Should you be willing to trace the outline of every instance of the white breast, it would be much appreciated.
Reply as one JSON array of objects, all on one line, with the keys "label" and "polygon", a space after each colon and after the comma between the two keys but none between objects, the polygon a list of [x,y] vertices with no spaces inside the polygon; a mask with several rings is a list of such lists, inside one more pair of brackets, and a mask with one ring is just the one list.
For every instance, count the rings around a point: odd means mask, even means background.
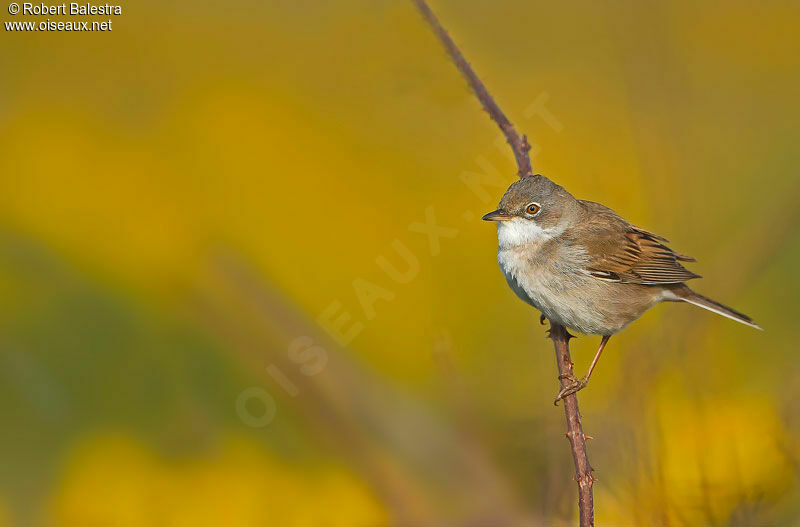
[{"label": "white breast", "polygon": [[542,269],[538,269],[537,256],[542,245],[563,232],[563,228],[543,228],[532,221],[521,218],[515,218],[508,221],[498,222],[498,262],[512,290],[524,301],[542,310],[542,304],[538,301],[542,291],[542,284],[538,283],[543,276]]},{"label": "white breast", "polygon": [[545,229],[528,220],[516,219],[498,224],[498,236],[499,242],[498,263],[510,287],[522,300],[537,308],[550,320],[586,332],[591,332],[599,322],[599,314],[591,303],[592,296],[587,294],[592,281],[583,270],[587,262],[587,256],[584,248],[567,244],[551,246],[545,251],[541,250],[544,243],[561,235],[564,229]]}]

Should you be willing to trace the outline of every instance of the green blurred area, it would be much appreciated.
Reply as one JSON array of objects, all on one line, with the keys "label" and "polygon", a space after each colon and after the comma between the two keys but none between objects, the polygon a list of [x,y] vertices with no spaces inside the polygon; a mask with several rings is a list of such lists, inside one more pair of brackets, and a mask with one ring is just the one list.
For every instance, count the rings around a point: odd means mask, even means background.
[{"label": "green blurred area", "polygon": [[[280,527],[560,526],[574,524],[575,485],[561,409],[550,404],[558,386],[552,348],[534,310],[515,299],[497,268],[495,227],[477,219],[495,206],[516,169],[498,133],[409,2],[142,2],[126,5],[109,33],[2,33],[0,122],[0,444],[0,525],[264,525]],[[667,237],[677,251],[697,257],[695,289],[749,314],[766,330],[762,333],[683,304],[659,306],[614,339],[580,400],[595,476],[597,526],[800,525],[800,376],[791,322],[800,314],[799,126],[800,118],[800,5],[791,2],[549,3],[439,0],[432,5],[512,121],[534,144],[533,167],[584,199],[603,202],[637,225]],[[576,371],[584,372],[600,339],[572,340]],[[429,222],[449,230],[431,240],[417,224]],[[474,173],[492,176],[476,191]]]}]

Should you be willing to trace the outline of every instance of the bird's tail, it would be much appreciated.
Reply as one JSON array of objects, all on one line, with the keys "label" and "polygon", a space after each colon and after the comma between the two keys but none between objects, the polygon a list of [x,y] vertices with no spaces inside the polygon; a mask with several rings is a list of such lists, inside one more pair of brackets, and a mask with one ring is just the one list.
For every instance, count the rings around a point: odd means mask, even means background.
[{"label": "bird's tail", "polygon": [[762,330],[750,317],[718,302],[695,292],[683,283],[669,288],[675,298],[668,298],[671,300],[687,302],[731,319],[757,329]]}]

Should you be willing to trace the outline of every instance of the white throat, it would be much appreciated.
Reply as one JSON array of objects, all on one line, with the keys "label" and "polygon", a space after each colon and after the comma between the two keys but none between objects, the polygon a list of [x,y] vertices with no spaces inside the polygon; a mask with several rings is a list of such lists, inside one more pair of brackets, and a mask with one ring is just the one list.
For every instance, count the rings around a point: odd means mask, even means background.
[{"label": "white throat", "polygon": [[542,228],[533,221],[521,218],[515,218],[510,220],[497,222],[499,247],[501,249],[506,249],[529,244],[540,244],[559,235],[564,231],[563,227]]}]

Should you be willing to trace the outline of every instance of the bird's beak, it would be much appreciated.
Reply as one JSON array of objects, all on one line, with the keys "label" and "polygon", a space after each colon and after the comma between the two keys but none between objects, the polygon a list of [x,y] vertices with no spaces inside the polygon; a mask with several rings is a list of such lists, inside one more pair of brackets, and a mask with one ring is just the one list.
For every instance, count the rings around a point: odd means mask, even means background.
[{"label": "bird's beak", "polygon": [[514,217],[508,214],[507,212],[501,209],[499,209],[486,214],[481,218],[485,221],[506,221],[510,220]]}]

